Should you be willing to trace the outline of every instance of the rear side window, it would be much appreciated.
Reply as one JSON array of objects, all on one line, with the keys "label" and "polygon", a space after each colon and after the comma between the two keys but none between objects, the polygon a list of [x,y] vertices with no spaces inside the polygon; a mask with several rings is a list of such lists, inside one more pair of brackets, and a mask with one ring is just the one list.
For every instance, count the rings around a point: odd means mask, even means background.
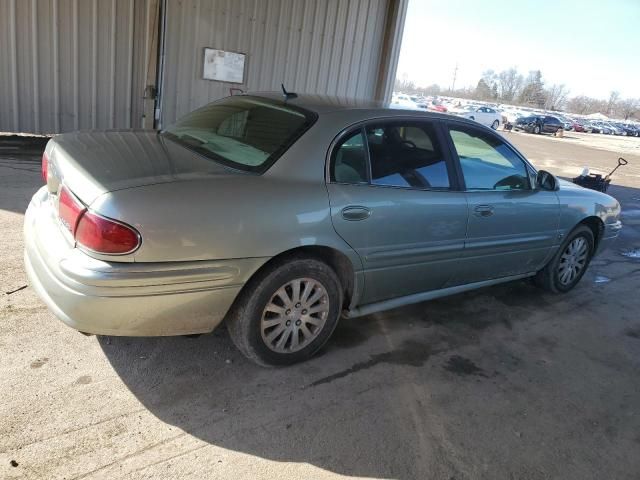
[{"label": "rear side window", "polygon": [[368,183],[368,170],[366,149],[364,136],[362,130],[358,131],[347,137],[337,144],[333,152],[331,168],[331,181],[339,183],[357,184],[364,183]]},{"label": "rear side window", "polygon": [[450,135],[458,155],[467,190],[524,190],[530,188],[526,165],[512,149],[498,138],[476,129],[464,126],[450,126]]},{"label": "rear side window", "polygon": [[282,155],[296,139],[314,123],[315,115],[305,110],[274,100],[248,96],[233,96],[208,105],[186,115],[175,124],[162,132],[163,136],[216,161],[241,170],[262,173]]},{"label": "rear side window", "polygon": [[448,189],[450,185],[447,165],[432,124],[426,122],[402,124],[394,122],[387,124],[368,126],[366,130],[371,166],[371,183],[375,185],[390,186],[424,189]]}]

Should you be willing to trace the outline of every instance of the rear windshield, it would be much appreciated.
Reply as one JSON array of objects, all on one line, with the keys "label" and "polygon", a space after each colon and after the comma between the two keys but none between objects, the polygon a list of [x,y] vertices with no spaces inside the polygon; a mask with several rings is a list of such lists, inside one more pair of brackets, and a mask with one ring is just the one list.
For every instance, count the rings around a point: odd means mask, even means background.
[{"label": "rear windshield", "polygon": [[161,135],[203,155],[233,168],[251,172],[262,173],[272,165],[315,121],[315,115],[305,110],[274,100],[264,98],[247,96],[232,96],[210,104],[194,111],[179,119],[176,124],[164,130]]}]

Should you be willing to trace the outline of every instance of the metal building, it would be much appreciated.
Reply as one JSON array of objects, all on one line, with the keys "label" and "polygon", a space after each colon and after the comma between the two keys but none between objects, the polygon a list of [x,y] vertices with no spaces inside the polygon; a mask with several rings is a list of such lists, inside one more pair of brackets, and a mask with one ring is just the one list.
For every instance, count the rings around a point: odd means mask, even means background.
[{"label": "metal building", "polygon": [[[232,88],[248,91],[279,89],[282,82],[289,90],[361,98],[388,98],[394,79],[408,0],[0,0],[0,131],[55,133],[76,130],[142,127],[150,128],[168,124],[184,113],[215,99],[229,95]],[[242,54],[244,62],[242,83],[205,79],[203,73],[205,48]]]}]

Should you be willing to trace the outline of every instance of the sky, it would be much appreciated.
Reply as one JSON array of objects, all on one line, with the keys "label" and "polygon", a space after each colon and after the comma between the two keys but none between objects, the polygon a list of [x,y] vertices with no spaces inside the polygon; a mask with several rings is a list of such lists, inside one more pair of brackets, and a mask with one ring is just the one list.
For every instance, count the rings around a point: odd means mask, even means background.
[{"label": "sky", "polygon": [[491,69],[497,72],[513,67],[526,77],[530,70],[540,69],[546,85],[565,84],[569,90],[569,96],[585,95],[597,98],[607,98],[612,90],[618,90],[622,97],[640,97],[640,0],[410,0],[408,8],[397,74],[398,78],[411,80],[421,87],[435,83],[446,88],[451,87],[454,71],[457,63],[456,88],[476,85],[483,71]]}]

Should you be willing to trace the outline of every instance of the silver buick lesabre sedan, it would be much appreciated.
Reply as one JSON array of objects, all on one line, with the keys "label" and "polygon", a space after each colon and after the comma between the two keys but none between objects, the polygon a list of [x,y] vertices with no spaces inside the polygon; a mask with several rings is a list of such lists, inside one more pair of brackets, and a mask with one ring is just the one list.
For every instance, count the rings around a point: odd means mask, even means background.
[{"label": "silver buick lesabre sedan", "polygon": [[620,206],[612,197],[565,182],[535,168],[500,134],[469,120],[440,114],[386,109],[375,103],[342,102],[318,96],[256,94],[229,97],[194,111],[162,132],[126,130],[80,132],[56,136],[48,143],[41,167],[46,184],[34,196],[25,215],[26,267],[32,285],[51,310],[66,324],[84,333],[131,336],[183,335],[210,332],[224,320],[235,344],[248,357],[261,364],[289,364],[309,358],[328,341],[340,316],[353,317],[525,277],[554,292],[567,292],[580,281],[592,257],[618,235]]}]

